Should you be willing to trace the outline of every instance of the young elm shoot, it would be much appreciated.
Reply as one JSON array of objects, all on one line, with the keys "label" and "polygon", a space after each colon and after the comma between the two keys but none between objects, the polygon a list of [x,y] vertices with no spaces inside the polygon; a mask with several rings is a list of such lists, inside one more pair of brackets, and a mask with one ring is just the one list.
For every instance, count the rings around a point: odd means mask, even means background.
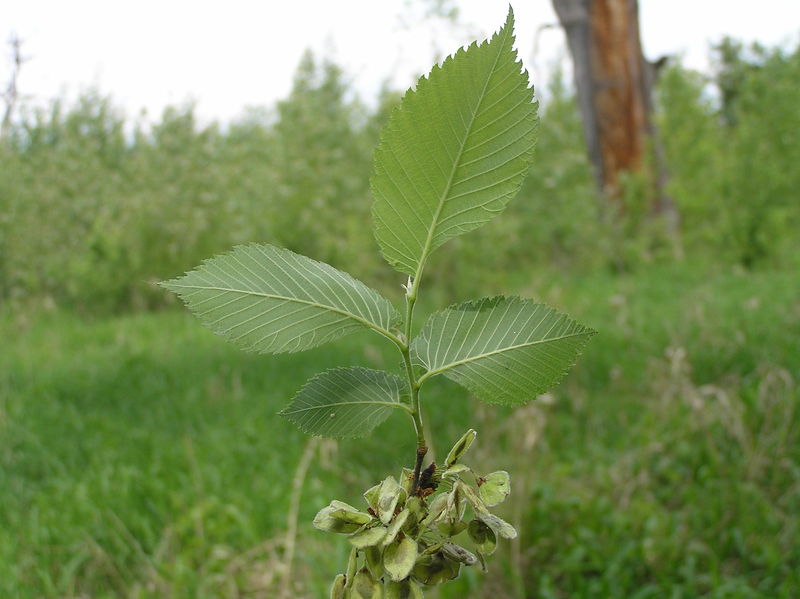
[{"label": "young elm shoot", "polygon": [[477,228],[499,214],[518,191],[532,160],[538,122],[532,87],[513,47],[513,13],[510,9],[505,24],[490,39],[456,51],[407,92],[385,126],[375,153],[371,183],[375,237],[386,262],[407,277],[403,310],[350,275],[318,261],[272,245],[252,244],[237,247],[162,285],[179,295],[204,325],[245,350],[266,354],[307,350],[366,327],[396,347],[402,358],[402,374],[357,367],[332,369],[317,375],[304,385],[281,414],[308,434],[337,438],[365,436],[397,410],[411,419],[416,437],[416,453],[396,479],[390,475],[364,493],[364,509],[335,500],[316,514],[314,527],[346,536],[352,549],[345,571],[334,578],[331,598],[422,598],[424,589],[456,578],[462,567],[482,566],[499,541],[516,537],[515,528],[490,511],[511,493],[508,472],[477,473],[461,460],[478,434],[470,428],[451,450],[441,465],[426,464],[426,433],[421,406],[421,390],[430,379],[441,375],[459,383],[484,402],[519,406],[555,386],[569,370],[594,332],[546,305],[518,297],[497,296],[462,302],[431,315],[416,337],[411,324],[428,259],[447,240]]}]

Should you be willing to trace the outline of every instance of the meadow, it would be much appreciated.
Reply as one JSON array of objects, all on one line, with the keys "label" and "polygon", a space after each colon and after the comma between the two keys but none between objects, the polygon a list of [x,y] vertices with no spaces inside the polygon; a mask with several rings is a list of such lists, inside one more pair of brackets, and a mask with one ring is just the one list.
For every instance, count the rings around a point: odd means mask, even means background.
[{"label": "meadow", "polygon": [[[191,106],[169,109],[152,125],[125,118],[109,99],[91,92],[73,104],[58,99],[46,107],[23,105],[0,144],[0,597],[92,599],[319,598],[346,557],[347,548],[312,528],[312,516],[333,498],[360,506],[360,491],[413,461],[415,439],[408,420],[394,415],[367,440],[310,440],[276,414],[312,374],[342,364],[395,369],[400,357],[367,332],[299,355],[261,356],[243,353],[206,331],[156,281],[175,277],[210,256],[249,241],[274,243],[343,268],[400,304],[402,280],[382,263],[369,226],[371,157],[381,126],[400,95],[388,89],[373,106],[355,97],[341,68],[308,55],[299,66],[291,95],[273,107],[251,110],[233,123],[200,125]],[[517,410],[485,406],[446,380],[426,385],[424,406],[440,455],[470,426],[480,431],[470,460],[478,469],[509,469],[514,488],[499,514],[516,525],[521,535],[497,555],[489,576],[472,569],[441,591],[440,598],[790,599],[800,596],[800,173],[800,49],[747,47],[728,39],[717,50],[713,74],[695,73],[673,63],[661,76],[656,105],[679,223],[673,231],[652,211],[647,176],[631,174],[614,206],[597,192],[586,156],[575,98],[561,76],[543,87],[539,145],[530,175],[506,213],[464,241],[457,238],[433,256],[416,317],[468,297],[509,293],[540,299],[599,331],[569,377],[551,393]]]},{"label": "meadow", "polygon": [[[517,411],[486,409],[453,384],[439,383],[427,395],[427,415],[441,439],[454,440],[472,423],[481,431],[474,460],[487,468],[500,455],[516,483],[505,513],[522,532],[489,579],[474,571],[443,591],[441,597],[638,597],[790,598],[800,592],[800,420],[797,405],[800,389],[800,302],[795,271],[750,273],[735,269],[715,273],[672,265],[629,275],[551,273],[517,284],[519,291],[568,310],[601,331],[573,374],[553,394]],[[0,595],[10,597],[277,597],[286,567],[284,545],[293,483],[304,451],[318,455],[302,483],[293,597],[319,597],[346,550],[310,527],[312,515],[333,496],[357,505],[358,493],[380,473],[405,466],[389,448],[399,443],[413,457],[413,435],[406,420],[394,416],[369,440],[312,443],[275,415],[307,377],[321,369],[345,363],[391,367],[398,359],[367,333],[299,356],[261,357],[241,353],[198,326],[188,315],[175,311],[94,318],[53,311],[29,318],[3,313],[2,337],[17,340],[0,353],[2,450],[0,457]]]}]

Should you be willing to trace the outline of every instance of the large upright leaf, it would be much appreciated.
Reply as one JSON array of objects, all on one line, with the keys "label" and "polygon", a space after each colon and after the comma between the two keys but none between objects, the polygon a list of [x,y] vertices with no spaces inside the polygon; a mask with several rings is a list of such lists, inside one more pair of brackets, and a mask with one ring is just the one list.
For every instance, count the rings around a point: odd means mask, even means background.
[{"label": "large upright leaf", "polygon": [[596,332],[545,305],[517,297],[494,297],[461,304],[435,314],[429,319],[412,346],[415,362],[428,370],[421,378],[421,382],[440,373],[465,386],[477,396],[487,402],[509,404],[524,403],[557,384],[575,362],[588,340]]},{"label": "large upright leaf", "polygon": [[349,275],[328,265],[274,246],[253,244],[237,247],[231,252],[206,261],[196,269],[179,278],[161,285],[178,294],[208,328],[247,350],[263,353],[291,352],[309,349],[365,327],[386,335],[390,327],[399,319],[399,315],[390,302]]},{"label": "large upright leaf", "polygon": [[330,370],[316,376],[306,383],[284,410],[279,413],[294,423],[306,433],[318,436],[339,438],[364,436],[386,419],[394,408],[402,408],[406,405],[400,402],[407,388],[406,382],[398,376],[386,372],[355,367]]},{"label": "large upright leaf", "polygon": [[461,50],[433,69],[427,78],[421,78],[416,88],[406,93],[399,108],[392,113],[375,154],[371,185],[374,197],[373,213],[376,239],[386,260],[399,271],[418,276],[431,252],[449,239],[477,228],[499,214],[518,190],[531,162],[537,127],[536,108],[526,72],[522,71],[513,48],[513,14],[510,10],[505,25],[490,41]]}]

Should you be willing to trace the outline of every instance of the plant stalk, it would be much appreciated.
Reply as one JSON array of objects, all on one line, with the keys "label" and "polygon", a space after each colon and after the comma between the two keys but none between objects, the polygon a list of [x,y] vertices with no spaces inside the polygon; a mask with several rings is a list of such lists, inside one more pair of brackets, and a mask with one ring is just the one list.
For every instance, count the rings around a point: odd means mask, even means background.
[{"label": "plant stalk", "polygon": [[402,354],[411,392],[411,414],[417,437],[416,455],[411,494],[415,494],[418,487],[423,460],[428,451],[419,398],[419,382],[415,377],[410,356],[410,346],[414,308],[418,284],[416,279],[413,283],[409,282],[406,297],[405,338],[405,347],[401,348]]}]

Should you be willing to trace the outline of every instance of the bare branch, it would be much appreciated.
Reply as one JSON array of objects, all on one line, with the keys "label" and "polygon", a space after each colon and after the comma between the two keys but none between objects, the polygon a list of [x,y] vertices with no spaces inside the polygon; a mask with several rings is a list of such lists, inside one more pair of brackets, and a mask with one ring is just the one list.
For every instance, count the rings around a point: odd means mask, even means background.
[{"label": "bare branch", "polygon": [[0,137],[4,137],[7,133],[19,96],[17,84],[22,65],[27,59],[23,58],[22,53],[22,41],[17,34],[13,33],[8,42],[11,49],[11,53],[12,69],[9,81],[6,88],[2,93],[2,97],[5,104],[5,108],[1,126],[0,127]]}]

